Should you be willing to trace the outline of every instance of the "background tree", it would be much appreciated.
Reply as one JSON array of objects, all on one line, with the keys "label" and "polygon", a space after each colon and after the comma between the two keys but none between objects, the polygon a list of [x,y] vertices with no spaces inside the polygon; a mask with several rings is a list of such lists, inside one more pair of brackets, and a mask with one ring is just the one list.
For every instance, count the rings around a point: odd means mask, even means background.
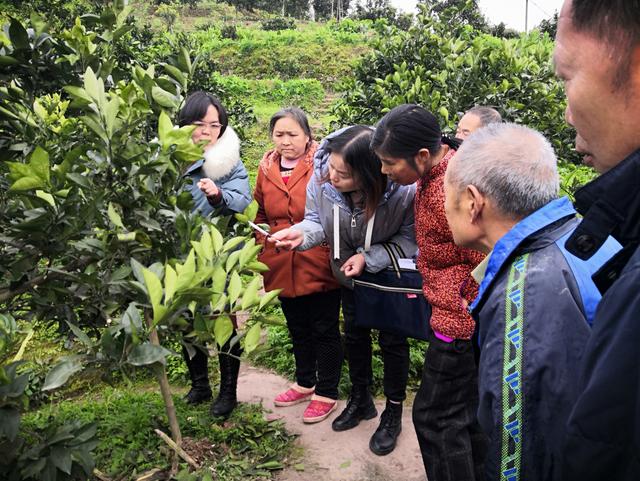
[{"label": "background tree", "polygon": [[547,33],[554,40],[556,35],[557,30],[558,18],[558,12],[556,11],[551,19],[543,19],[536,28],[542,33]]},{"label": "background tree", "polygon": [[565,101],[562,86],[555,78],[551,62],[553,43],[546,37],[541,37],[537,31],[512,39],[497,38],[482,32],[467,24],[456,28],[442,18],[450,9],[436,16],[424,5],[415,25],[405,31],[388,26],[373,53],[361,61],[355,70],[354,77],[345,81],[342,87],[344,93],[334,109],[339,124],[375,123],[384,112],[401,103],[418,103],[437,115],[444,130],[453,131],[459,114],[476,104],[494,105],[509,120],[529,125],[543,132],[553,143],[561,159],[577,161],[573,146],[573,135],[564,122]]}]

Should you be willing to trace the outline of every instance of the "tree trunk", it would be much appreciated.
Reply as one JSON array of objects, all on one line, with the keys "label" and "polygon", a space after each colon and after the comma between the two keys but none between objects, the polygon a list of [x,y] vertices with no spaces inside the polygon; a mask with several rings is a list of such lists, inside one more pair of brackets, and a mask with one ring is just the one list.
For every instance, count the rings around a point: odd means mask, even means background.
[{"label": "tree trunk", "polygon": [[[165,406],[166,413],[168,418],[173,441],[179,446],[181,445],[182,438],[175,407],[171,393],[169,383],[164,365],[159,363],[155,363],[154,370],[158,381]],[[155,345],[160,345],[158,334],[156,328],[154,328],[150,331],[149,335],[151,343]],[[145,313],[145,318],[148,326],[152,326],[152,321],[150,313],[147,309]]]}]

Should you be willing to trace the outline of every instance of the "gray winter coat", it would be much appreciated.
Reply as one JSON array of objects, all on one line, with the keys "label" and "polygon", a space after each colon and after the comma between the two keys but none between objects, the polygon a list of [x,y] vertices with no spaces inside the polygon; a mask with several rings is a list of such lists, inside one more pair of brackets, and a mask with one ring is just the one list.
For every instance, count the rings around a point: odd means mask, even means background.
[{"label": "gray winter coat", "polygon": [[[402,186],[389,181],[385,192],[376,210],[370,249],[364,252],[367,223],[364,210],[357,208],[352,210],[344,195],[335,189],[330,182],[321,182],[328,174],[329,154],[326,149],[328,140],[342,131],[338,131],[332,134],[320,144],[314,159],[314,173],[307,187],[307,197],[304,221],[292,227],[304,233],[304,240],[297,250],[306,250],[327,241],[331,248],[331,267],[336,278],[342,285],[352,288],[352,280],[339,271],[343,263],[356,253],[363,253],[366,261],[365,270],[375,273],[390,265],[391,261],[382,243],[394,243],[402,250],[405,258],[413,258],[417,252],[414,228],[414,205],[415,185]],[[339,234],[334,233],[334,212],[338,214]]]}]

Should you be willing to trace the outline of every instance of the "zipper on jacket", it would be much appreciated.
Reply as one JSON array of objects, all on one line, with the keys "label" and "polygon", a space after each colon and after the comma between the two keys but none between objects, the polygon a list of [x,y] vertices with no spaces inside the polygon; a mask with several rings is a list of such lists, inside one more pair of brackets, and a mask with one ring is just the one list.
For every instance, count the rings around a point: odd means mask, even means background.
[{"label": "zipper on jacket", "polygon": [[351,227],[354,228],[356,227],[356,216],[355,212],[353,212],[351,218]]}]

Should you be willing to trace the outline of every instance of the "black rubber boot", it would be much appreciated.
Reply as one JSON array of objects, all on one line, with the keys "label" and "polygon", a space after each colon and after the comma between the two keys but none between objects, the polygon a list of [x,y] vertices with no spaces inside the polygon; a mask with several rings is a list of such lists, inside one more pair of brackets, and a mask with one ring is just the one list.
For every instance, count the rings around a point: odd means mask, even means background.
[{"label": "black rubber boot", "polygon": [[[233,356],[240,357],[242,350],[239,344],[235,344],[230,350],[231,355],[222,353],[218,355],[220,370],[220,391],[216,399],[212,404],[210,410],[210,415],[218,417],[228,417],[237,405],[237,399],[236,395],[237,383],[240,365],[240,360]],[[222,348],[223,353],[228,351],[228,344]]]},{"label": "black rubber boot", "polygon": [[353,386],[350,398],[346,407],[338,417],[332,422],[332,429],[335,431],[343,431],[351,429],[357,426],[361,420],[366,420],[371,419],[377,416],[377,411],[373,402],[373,399],[369,391],[367,386]]},{"label": "black rubber boot", "polygon": [[387,400],[385,409],[381,416],[379,427],[371,437],[369,445],[370,449],[374,454],[382,456],[391,453],[395,448],[397,439],[402,429],[402,404],[391,403]]},{"label": "black rubber boot", "polygon": [[191,382],[191,389],[184,398],[186,403],[194,405],[210,400],[212,397],[212,393],[209,382],[208,375],[208,355],[197,348],[194,357],[190,359],[188,352],[183,345],[183,356],[187,365]]}]

